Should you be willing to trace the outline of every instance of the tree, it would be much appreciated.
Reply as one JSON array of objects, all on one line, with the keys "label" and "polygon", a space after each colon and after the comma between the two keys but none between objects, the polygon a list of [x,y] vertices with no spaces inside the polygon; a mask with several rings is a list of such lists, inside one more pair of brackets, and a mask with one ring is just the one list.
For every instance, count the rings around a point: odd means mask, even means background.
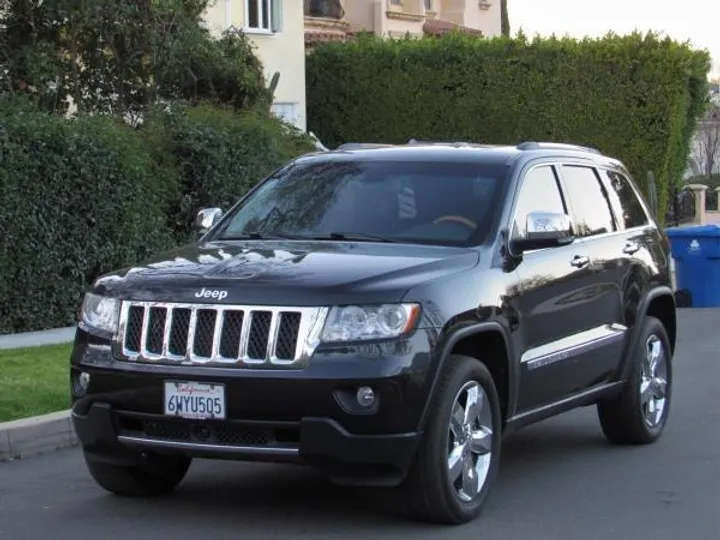
[{"label": "tree", "polygon": [[501,31],[503,36],[510,36],[510,26],[507,0],[501,0]]},{"label": "tree", "polygon": [[8,73],[5,91],[30,92],[39,97],[44,107],[56,111],[66,111],[72,102],[80,111],[123,115],[140,111],[149,105],[170,100],[205,100],[227,103],[241,109],[268,102],[270,98],[260,61],[254,54],[251,44],[240,31],[228,31],[218,40],[202,25],[202,18],[211,0],[9,0],[6,14],[0,20],[0,69]]},{"label": "tree", "polygon": [[710,179],[720,164],[720,106],[711,103],[705,116],[698,124],[692,151],[692,157],[699,171],[708,179]]}]

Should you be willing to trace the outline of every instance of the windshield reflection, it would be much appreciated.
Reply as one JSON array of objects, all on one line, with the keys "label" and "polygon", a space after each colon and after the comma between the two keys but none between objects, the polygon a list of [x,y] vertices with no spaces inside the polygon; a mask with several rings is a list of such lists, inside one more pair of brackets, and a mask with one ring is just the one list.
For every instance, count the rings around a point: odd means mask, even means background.
[{"label": "windshield reflection", "polygon": [[285,168],[262,184],[232,215],[220,234],[220,239],[283,237],[289,239],[345,240],[375,242],[407,242],[460,245],[483,238],[493,217],[500,185],[508,166],[471,163],[420,161],[327,161],[300,163]]}]

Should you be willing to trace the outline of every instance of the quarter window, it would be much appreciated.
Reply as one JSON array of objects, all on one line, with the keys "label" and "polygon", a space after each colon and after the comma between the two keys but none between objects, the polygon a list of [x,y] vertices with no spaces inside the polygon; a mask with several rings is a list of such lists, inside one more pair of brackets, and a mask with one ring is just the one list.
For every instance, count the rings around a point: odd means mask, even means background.
[{"label": "quarter window", "polygon": [[623,175],[615,171],[601,169],[600,172],[607,184],[611,187],[610,194],[620,213],[619,218],[624,229],[644,226],[648,224],[649,220],[644,208],[637,194],[627,178]]},{"label": "quarter window", "polygon": [[574,214],[576,233],[579,237],[587,237],[611,232],[615,230],[613,218],[606,192],[594,170],[588,167],[564,165],[562,170],[564,181],[568,194],[569,202]]},{"label": "quarter window", "polygon": [[515,212],[514,237],[521,237],[525,235],[526,231],[527,216],[532,212],[545,212],[566,214],[566,211],[553,167],[548,165],[534,168],[524,178]]}]

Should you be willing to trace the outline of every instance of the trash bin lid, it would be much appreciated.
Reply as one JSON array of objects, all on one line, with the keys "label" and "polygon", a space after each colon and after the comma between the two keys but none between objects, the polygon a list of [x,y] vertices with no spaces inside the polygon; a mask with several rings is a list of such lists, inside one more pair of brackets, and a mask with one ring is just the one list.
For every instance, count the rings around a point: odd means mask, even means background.
[{"label": "trash bin lid", "polygon": [[708,224],[706,225],[679,227],[675,227],[667,228],[666,231],[667,236],[672,238],[695,237],[707,237],[720,238],[720,224]]}]

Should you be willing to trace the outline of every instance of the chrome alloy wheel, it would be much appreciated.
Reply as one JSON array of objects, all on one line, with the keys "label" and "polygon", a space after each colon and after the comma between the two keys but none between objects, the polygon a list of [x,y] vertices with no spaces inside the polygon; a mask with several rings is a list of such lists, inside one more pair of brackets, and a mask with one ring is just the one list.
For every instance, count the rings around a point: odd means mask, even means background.
[{"label": "chrome alloy wheel", "polygon": [[475,381],[468,381],[456,395],[452,409],[448,431],[448,454],[447,463],[449,480],[456,496],[464,502],[469,502],[476,498],[481,491],[488,476],[492,457],[493,427],[492,410],[481,385]]},{"label": "chrome alloy wheel", "polygon": [[662,420],[666,405],[668,368],[665,348],[660,338],[653,334],[647,340],[645,346],[645,356],[642,362],[640,384],[640,401],[644,420],[650,428],[656,428]]}]

